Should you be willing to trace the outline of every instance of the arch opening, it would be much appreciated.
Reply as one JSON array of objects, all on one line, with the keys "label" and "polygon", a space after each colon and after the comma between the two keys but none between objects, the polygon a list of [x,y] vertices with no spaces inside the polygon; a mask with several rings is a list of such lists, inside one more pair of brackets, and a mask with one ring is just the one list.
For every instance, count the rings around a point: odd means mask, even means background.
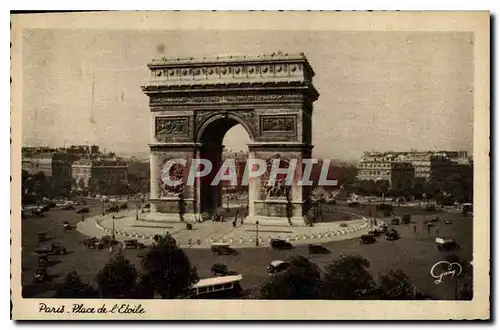
[{"label": "arch opening", "polygon": [[[249,202],[248,187],[241,184],[248,157],[248,144],[252,141],[251,134],[244,124],[232,117],[225,117],[212,120],[202,128],[203,130],[199,136],[199,142],[201,145],[199,155],[200,158],[209,160],[212,164],[212,169],[208,175],[200,179],[199,192],[200,212],[204,212],[220,214],[222,211],[225,217],[243,216],[247,215]],[[224,177],[219,180],[215,178],[218,173],[223,173]]]}]

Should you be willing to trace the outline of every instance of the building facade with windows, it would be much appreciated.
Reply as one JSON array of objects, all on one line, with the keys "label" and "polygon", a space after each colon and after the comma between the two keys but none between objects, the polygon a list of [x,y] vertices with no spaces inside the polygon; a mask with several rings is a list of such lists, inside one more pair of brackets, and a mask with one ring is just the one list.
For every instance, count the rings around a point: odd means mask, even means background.
[{"label": "building facade with windows", "polygon": [[29,175],[39,175],[41,172],[49,182],[50,193],[54,196],[66,196],[69,194],[71,187],[71,159],[67,153],[63,152],[59,152],[52,149],[42,149],[38,150],[30,150],[23,153],[22,160],[22,170],[26,171]]},{"label": "building facade with windows", "polygon": [[420,179],[427,181],[431,180],[439,175],[449,175],[458,171],[468,175],[472,167],[470,159],[465,151],[416,151],[412,150],[408,152],[365,152],[357,166],[358,175],[357,176],[358,180],[366,180],[370,181],[387,180],[392,183],[396,178],[402,175],[407,179],[413,177],[413,180]]},{"label": "building facade with windows", "polygon": [[91,194],[110,195],[122,195],[127,194],[128,180],[128,164],[124,161],[120,159],[114,158],[109,159],[103,158],[90,159],[84,158],[73,163],[72,168],[73,188],[79,191],[86,191]]}]

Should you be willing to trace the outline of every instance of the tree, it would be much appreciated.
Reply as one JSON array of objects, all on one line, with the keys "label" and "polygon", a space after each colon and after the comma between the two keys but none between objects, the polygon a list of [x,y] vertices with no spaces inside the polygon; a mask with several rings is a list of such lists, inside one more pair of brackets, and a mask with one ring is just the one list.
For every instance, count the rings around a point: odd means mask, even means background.
[{"label": "tree", "polygon": [[379,278],[377,290],[376,290],[380,299],[391,300],[409,300],[415,298],[415,287],[411,283],[410,278],[400,270],[390,270],[388,273],[383,275]]},{"label": "tree", "polygon": [[64,281],[57,289],[55,296],[55,298],[97,298],[98,296],[96,290],[92,286],[82,282],[80,277],[76,271],[72,271],[67,274]]},{"label": "tree", "polygon": [[136,284],[138,277],[138,273],[134,265],[128,260],[119,254],[117,257],[111,259],[99,272],[97,276],[97,280],[99,288],[99,293],[102,298],[133,298],[133,294],[136,289]]},{"label": "tree", "polygon": [[375,288],[375,284],[373,278],[367,270],[370,264],[368,260],[359,256],[354,256],[344,255],[339,258],[325,267],[325,274],[323,284],[323,294],[325,299],[339,299],[343,300],[362,299],[367,297],[372,294]]},{"label": "tree", "polygon": [[262,299],[317,299],[320,297],[321,283],[321,275],[319,267],[315,264],[310,262],[307,258],[300,256],[296,256],[289,260],[290,266],[287,270],[270,277],[261,287],[260,290]]},{"label": "tree", "polygon": [[155,243],[151,249],[142,260],[142,266],[152,285],[155,292],[165,299],[176,298],[185,294],[193,284],[199,280],[197,273],[196,268],[192,266],[184,251],[178,247],[176,241],[168,232],[165,236],[155,236]]}]

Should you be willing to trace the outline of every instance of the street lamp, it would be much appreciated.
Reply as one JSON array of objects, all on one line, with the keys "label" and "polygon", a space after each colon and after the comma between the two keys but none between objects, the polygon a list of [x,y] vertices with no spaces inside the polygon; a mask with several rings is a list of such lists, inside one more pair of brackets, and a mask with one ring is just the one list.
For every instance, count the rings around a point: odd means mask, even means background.
[{"label": "street lamp", "polygon": [[113,214],[112,219],[112,237],[114,241],[115,239],[115,217]]},{"label": "street lamp", "polygon": [[258,224],[259,226],[259,221],[257,220],[255,224],[256,224],[256,245],[258,248],[259,244],[259,229]]}]

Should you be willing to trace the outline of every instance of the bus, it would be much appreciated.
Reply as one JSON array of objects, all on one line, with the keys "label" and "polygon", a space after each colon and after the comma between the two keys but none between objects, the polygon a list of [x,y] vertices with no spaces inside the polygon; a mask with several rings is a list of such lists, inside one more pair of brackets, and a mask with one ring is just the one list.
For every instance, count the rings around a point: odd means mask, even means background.
[{"label": "bus", "polygon": [[242,274],[237,275],[221,276],[203,279],[200,280],[191,287],[190,297],[193,299],[222,298],[236,298],[241,296],[242,290],[240,284],[241,279],[242,281]]}]

